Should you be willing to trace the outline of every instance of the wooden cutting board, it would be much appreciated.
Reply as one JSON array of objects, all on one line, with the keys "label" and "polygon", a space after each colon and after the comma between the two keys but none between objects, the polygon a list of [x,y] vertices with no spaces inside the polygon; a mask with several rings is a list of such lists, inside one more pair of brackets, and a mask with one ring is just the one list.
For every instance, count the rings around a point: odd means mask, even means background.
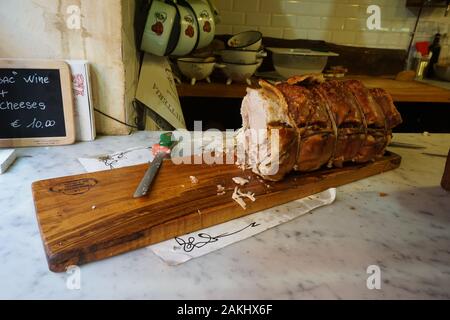
[{"label": "wooden cutting board", "polygon": [[[58,178],[34,182],[32,188],[38,222],[50,270],[62,273],[69,265],[79,265],[113,256],[250,214],[304,197],[396,168],[400,165],[401,157],[392,153],[387,153],[381,160],[364,165],[352,165],[337,169],[327,169],[305,174],[291,174],[281,182],[269,182],[263,181],[248,170],[244,172],[234,165],[175,165],[169,160],[165,160],[148,196],[135,200],[132,195],[149,165],[141,165],[113,170]],[[232,177],[250,177],[250,183],[240,188],[243,192],[250,191],[255,193],[256,202],[247,201],[247,210],[242,209],[231,197],[235,186]],[[220,183],[228,192],[224,195],[217,195],[217,187]],[[198,178],[198,184],[191,184],[190,175]]]}]

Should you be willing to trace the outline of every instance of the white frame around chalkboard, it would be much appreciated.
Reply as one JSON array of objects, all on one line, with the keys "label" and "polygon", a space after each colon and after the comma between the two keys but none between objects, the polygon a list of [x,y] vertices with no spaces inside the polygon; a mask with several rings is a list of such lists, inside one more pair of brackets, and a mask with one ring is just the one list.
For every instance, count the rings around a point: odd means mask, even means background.
[{"label": "white frame around chalkboard", "polygon": [[5,59],[0,59],[0,69],[46,69],[59,70],[61,84],[60,82],[64,114],[66,136],[62,137],[21,138],[0,139],[0,147],[16,147],[39,146],[65,145],[75,143],[74,107],[71,74],[69,66],[66,62],[53,60],[39,60]]}]

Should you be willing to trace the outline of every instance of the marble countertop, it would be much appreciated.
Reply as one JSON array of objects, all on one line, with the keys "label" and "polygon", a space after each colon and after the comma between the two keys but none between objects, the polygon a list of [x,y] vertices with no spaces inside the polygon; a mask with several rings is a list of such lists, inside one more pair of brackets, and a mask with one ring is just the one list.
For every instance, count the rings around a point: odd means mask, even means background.
[{"label": "marble countertop", "polygon": [[[69,290],[67,284],[71,274],[55,274],[48,270],[36,220],[31,191],[31,183],[37,180],[85,172],[77,159],[134,147],[150,145],[159,137],[156,133],[140,132],[130,136],[116,137],[101,137],[93,142],[60,147],[18,149],[19,157],[7,173],[0,177],[0,298],[23,299],[27,298],[90,299],[285,299],[412,298],[450,299],[450,194],[439,187],[446,159],[424,155],[422,150],[390,148],[404,157],[399,169],[338,188],[337,201],[332,205],[318,209],[312,213],[225,248],[175,267],[167,265],[148,249],[143,249],[80,267],[81,290]],[[426,152],[446,154],[450,147],[450,134],[434,134],[427,136],[416,134],[396,134],[394,141],[420,144],[428,147]],[[366,284],[368,276],[367,267],[375,264],[381,269],[381,290],[369,290]],[[281,210],[295,210],[295,205],[280,206]]]},{"label": "marble countertop", "polygon": [[436,86],[445,89],[450,90],[450,82],[437,79],[430,79],[426,78],[418,81]]}]

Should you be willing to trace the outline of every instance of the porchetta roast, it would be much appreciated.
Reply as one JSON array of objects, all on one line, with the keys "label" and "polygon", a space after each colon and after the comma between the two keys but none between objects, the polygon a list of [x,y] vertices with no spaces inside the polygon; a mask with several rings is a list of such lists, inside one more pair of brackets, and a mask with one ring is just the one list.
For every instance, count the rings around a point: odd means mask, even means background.
[{"label": "porchetta roast", "polygon": [[342,167],[345,162],[364,163],[382,157],[392,137],[392,129],[403,121],[395,106],[391,97],[383,88],[368,89],[359,80],[335,80],[325,81],[322,75],[308,75],[295,77],[273,85],[263,80],[259,82],[260,88],[248,88],[247,93],[242,102],[242,112],[243,126],[237,136],[238,164],[246,166],[265,179],[275,181],[281,180],[285,175],[293,170],[301,172],[310,172],[325,166]]}]

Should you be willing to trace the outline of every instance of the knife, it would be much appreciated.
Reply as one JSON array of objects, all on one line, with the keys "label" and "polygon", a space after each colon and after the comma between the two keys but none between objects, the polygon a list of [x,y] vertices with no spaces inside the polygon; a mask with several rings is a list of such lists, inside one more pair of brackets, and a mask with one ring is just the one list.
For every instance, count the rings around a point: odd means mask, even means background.
[{"label": "knife", "polygon": [[134,194],[134,198],[139,198],[144,196],[147,195],[151,185],[161,166],[164,159],[167,155],[167,153],[163,152],[158,152],[144,176],[136,190]]},{"label": "knife", "polygon": [[163,163],[163,160],[169,155],[171,150],[179,141],[172,142],[172,137],[171,133],[165,133],[160,136],[160,143],[153,146],[153,148],[158,150],[153,161],[151,163],[134,194],[134,198],[139,198],[144,196],[148,194],[150,187],[160,168]]},{"label": "knife", "polygon": [[387,146],[392,147],[406,148],[415,149],[426,149],[426,147],[418,145],[406,143],[398,142],[392,142]]},{"label": "knife", "polygon": [[422,154],[430,156],[437,157],[447,158],[447,155],[441,154],[432,153],[422,152]]}]

